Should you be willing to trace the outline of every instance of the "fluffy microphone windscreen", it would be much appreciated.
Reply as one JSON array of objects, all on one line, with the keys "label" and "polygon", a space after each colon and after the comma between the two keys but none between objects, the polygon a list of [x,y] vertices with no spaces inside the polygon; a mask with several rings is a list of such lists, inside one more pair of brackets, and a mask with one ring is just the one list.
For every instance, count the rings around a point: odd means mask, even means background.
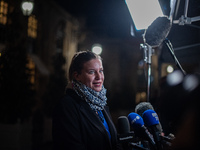
[{"label": "fluffy microphone windscreen", "polygon": [[[147,110],[153,110],[154,112],[154,109],[150,102],[142,102],[138,104],[137,104],[135,108],[135,113],[136,113],[142,117],[144,112]],[[159,121],[159,125],[157,127],[160,132],[162,132],[162,130],[163,130],[161,125]]]},{"label": "fluffy microphone windscreen", "polygon": [[151,103],[147,102],[142,102],[138,104],[137,104],[135,108],[135,113],[136,113],[142,117],[142,115],[145,111],[151,109],[149,110],[154,110],[153,105],[152,107]]},{"label": "fluffy microphone windscreen", "polygon": [[163,16],[156,18],[152,23],[145,31],[143,38],[144,42],[145,43],[153,47],[158,47],[168,35],[171,28],[172,24],[170,20],[167,16]]}]

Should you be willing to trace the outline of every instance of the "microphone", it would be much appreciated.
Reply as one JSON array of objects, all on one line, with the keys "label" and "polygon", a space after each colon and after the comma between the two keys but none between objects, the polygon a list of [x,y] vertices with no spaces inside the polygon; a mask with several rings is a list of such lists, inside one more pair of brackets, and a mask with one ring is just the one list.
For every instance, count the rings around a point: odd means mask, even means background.
[{"label": "microphone", "polygon": [[133,131],[132,133],[130,130],[130,125],[127,117],[125,116],[120,116],[117,121],[118,125],[118,134],[119,132],[118,138],[119,142],[124,143],[122,142],[127,142],[134,141],[135,136]]},{"label": "microphone", "polygon": [[148,109],[154,110],[154,109],[150,102],[142,102],[138,104],[137,104],[135,108],[135,111],[138,115],[143,116],[141,115],[145,112],[143,111],[150,110]]},{"label": "microphone", "polygon": [[130,131],[130,126],[128,120],[129,119],[125,116],[120,116],[118,119],[118,126],[119,132],[120,134],[129,133]]},{"label": "microphone", "polygon": [[136,142],[137,137],[136,139],[134,132],[131,132],[130,129],[130,125],[127,117],[125,116],[120,116],[117,121],[118,125],[118,141],[121,143],[124,150],[132,150],[131,146],[132,147],[139,149],[140,149],[140,146],[135,143],[132,142]]},{"label": "microphone", "polygon": [[142,117],[146,126],[149,127],[156,125],[160,124],[159,123],[159,119],[157,114],[154,110],[148,109],[150,110],[146,110],[143,114]]},{"label": "microphone", "polygon": [[159,119],[157,114],[154,110],[148,109],[150,110],[146,110],[143,114],[142,117],[146,126],[149,130],[151,134],[152,134],[154,139],[156,143],[157,149],[159,150],[163,149],[161,142],[161,133],[159,129],[158,130],[159,125],[158,127],[159,123]]},{"label": "microphone", "polygon": [[[167,147],[171,146],[171,143],[175,138],[173,134],[166,136],[161,135],[161,134],[163,131],[162,127],[157,114],[154,110],[153,106],[148,102],[142,102],[138,104],[137,104],[135,108],[135,112],[139,114],[143,118],[145,125],[153,136],[157,147],[161,144],[159,143],[158,145],[158,141],[162,141],[160,142],[164,145],[162,146],[167,146]],[[149,113],[150,115],[150,116],[148,115]],[[161,146],[160,147],[161,149]]]},{"label": "microphone", "polygon": [[151,147],[154,149],[155,149],[155,142],[151,135],[148,131],[146,127],[144,126],[144,122],[142,118],[142,117],[137,114],[132,112],[132,113],[129,114],[128,117],[129,122],[131,126],[132,126],[135,133],[138,137],[143,138],[149,142]]},{"label": "microphone", "polygon": [[159,16],[161,17],[157,17],[145,31],[144,34],[143,38],[144,42],[145,43],[151,46],[152,47],[158,47],[164,40],[168,35],[172,25],[171,20],[166,16]]},{"label": "microphone", "polygon": [[160,124],[159,119],[157,113],[153,110],[149,110],[151,109],[147,110],[143,113],[142,117],[146,126],[149,130],[151,134],[152,134],[154,139],[156,143],[157,148],[158,150],[162,150],[164,146],[168,146],[167,147],[171,146],[171,143],[170,142],[174,139],[169,137],[171,136],[165,137],[167,136],[162,136],[160,131],[159,124]]},{"label": "microphone", "polygon": [[[142,117],[144,112],[147,110],[154,110],[154,109],[150,102],[142,102],[138,104],[137,104],[135,108],[135,112],[141,116]],[[160,121],[158,125],[156,125],[158,130],[160,131],[160,134],[163,130],[162,127],[160,123]]]}]

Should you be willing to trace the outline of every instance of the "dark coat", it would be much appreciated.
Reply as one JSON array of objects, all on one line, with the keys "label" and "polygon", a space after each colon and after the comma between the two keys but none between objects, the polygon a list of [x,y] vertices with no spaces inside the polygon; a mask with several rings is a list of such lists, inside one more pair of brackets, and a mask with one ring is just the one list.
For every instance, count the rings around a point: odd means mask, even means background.
[{"label": "dark coat", "polygon": [[117,142],[117,132],[113,123],[110,116],[109,112],[106,107],[102,111],[106,120],[108,124],[112,139],[110,140],[106,130],[99,118],[86,102],[77,95],[72,89],[68,89],[64,97],[58,104],[55,108],[53,116],[53,128],[52,132],[53,134],[54,150],[115,150],[119,148]]}]

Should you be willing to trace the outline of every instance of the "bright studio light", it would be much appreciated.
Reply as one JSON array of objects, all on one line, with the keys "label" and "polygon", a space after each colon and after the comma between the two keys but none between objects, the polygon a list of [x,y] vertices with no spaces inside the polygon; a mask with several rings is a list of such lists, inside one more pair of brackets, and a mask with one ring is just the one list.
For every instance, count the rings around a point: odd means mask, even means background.
[{"label": "bright studio light", "polygon": [[158,0],[125,0],[125,1],[127,5],[132,18],[137,30],[147,29],[148,27],[157,17],[162,16],[163,16],[163,12],[162,11],[159,3]]}]

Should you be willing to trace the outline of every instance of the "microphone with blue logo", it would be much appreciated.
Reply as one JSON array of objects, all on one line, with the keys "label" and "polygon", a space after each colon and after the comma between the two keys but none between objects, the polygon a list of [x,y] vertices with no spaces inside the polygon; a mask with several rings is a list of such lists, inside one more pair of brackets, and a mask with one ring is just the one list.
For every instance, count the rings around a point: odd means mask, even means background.
[{"label": "microphone with blue logo", "polygon": [[139,115],[136,113],[133,112],[129,114],[128,117],[129,122],[134,131],[135,134],[139,137],[143,139],[148,141],[149,143],[150,149],[156,149],[156,144],[152,136],[147,129],[144,124],[143,118]]},{"label": "microphone with blue logo", "polygon": [[161,134],[159,129],[157,128],[159,124],[159,119],[157,113],[153,110],[150,109],[145,111],[144,112],[142,115],[142,117],[146,126],[149,130],[151,134],[152,134],[156,144],[158,150],[162,150],[163,148],[162,144],[161,143]]},{"label": "microphone with blue logo", "polygon": [[154,139],[156,144],[157,150],[162,150],[163,148],[170,147],[171,145],[172,137],[171,139],[165,136],[162,136],[160,131],[159,124],[160,124],[158,115],[157,114],[154,110],[149,109],[149,110],[144,111],[144,114],[143,112],[142,117],[144,121],[145,125],[153,136]]}]

